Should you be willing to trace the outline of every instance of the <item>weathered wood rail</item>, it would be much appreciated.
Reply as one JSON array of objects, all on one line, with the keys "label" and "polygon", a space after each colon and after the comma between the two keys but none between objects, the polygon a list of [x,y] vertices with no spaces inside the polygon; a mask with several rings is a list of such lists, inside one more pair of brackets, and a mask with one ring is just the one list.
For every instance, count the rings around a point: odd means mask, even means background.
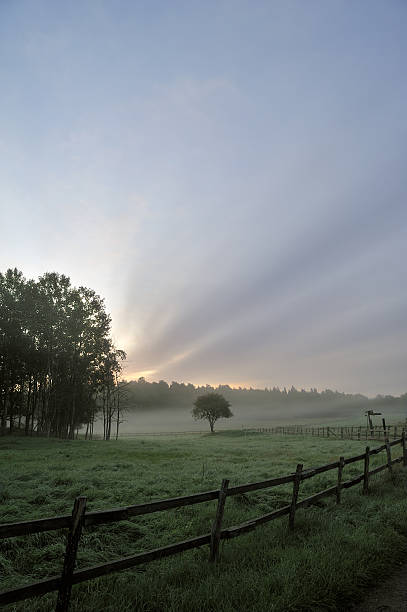
[{"label": "weathered wood rail", "polygon": [[[223,480],[220,489],[212,490],[200,493],[108,510],[86,512],[86,497],[76,497],[72,514],[0,525],[0,539],[14,537],[67,528],[68,534],[62,575],[53,577],[0,593],[0,605],[10,604],[29,598],[41,596],[49,592],[58,591],[56,612],[64,612],[68,611],[71,589],[73,585],[115,572],[120,571],[206,545],[210,545],[210,560],[215,562],[219,555],[219,540],[229,539],[253,530],[258,526],[283,516],[289,516],[289,529],[294,528],[296,510],[304,508],[325,497],[336,495],[336,502],[340,504],[342,491],[363,482],[363,493],[368,493],[370,477],[386,469],[393,478],[392,466],[400,462],[407,467],[407,453],[405,431],[400,438],[390,442],[387,438],[384,444],[374,450],[367,447],[364,453],[348,458],[340,457],[338,461],[313,468],[303,469],[303,464],[298,464],[295,472],[285,476],[229,487],[229,480]],[[212,500],[218,500],[216,513],[211,532],[170,545],[82,569],[75,570],[76,555],[82,529],[92,525],[98,525],[121,521],[137,516],[206,502]],[[293,483],[292,499],[290,504],[234,526],[222,529],[222,521],[226,502],[228,497],[285,484]],[[334,469],[338,470],[336,484],[298,501],[301,482],[320,474]],[[364,461],[364,469],[363,473],[346,481],[342,481],[343,467],[359,461]],[[370,470],[369,464],[370,457],[377,454],[386,450],[386,463]],[[391,458],[391,447],[399,445],[402,449],[402,456],[395,458]]]}]

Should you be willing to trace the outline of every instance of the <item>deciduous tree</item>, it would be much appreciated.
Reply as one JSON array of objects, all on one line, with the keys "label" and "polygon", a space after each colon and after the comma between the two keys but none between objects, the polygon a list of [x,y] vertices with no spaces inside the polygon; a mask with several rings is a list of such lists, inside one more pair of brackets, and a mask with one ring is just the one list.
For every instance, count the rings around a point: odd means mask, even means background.
[{"label": "deciduous tree", "polygon": [[217,420],[221,418],[229,418],[233,416],[232,412],[230,410],[230,404],[220,393],[207,393],[207,394],[200,396],[195,400],[192,414],[195,420],[202,419],[208,420],[211,432],[214,433],[214,425]]}]

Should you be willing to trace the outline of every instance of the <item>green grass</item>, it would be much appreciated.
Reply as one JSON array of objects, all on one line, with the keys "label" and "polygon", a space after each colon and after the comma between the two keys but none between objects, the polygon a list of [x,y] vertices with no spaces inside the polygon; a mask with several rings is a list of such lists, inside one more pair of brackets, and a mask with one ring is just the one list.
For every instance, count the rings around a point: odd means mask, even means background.
[{"label": "green grass", "polygon": [[[361,496],[361,486],[343,491],[343,503],[337,507],[333,498],[326,499],[318,507],[297,510],[295,532],[288,532],[287,516],[221,545],[221,559],[218,565],[209,564],[207,547],[79,585],[72,592],[71,611],[142,612],[201,612],[250,610],[260,612],[347,610],[376,576],[389,572],[404,556],[407,550],[407,501],[405,476],[401,467],[397,472],[397,484],[393,487],[386,472],[372,478],[370,496]],[[340,455],[349,456],[360,453],[366,442],[295,436],[244,435],[240,432],[220,432],[214,435],[142,438],[115,442],[66,441],[14,438],[0,438],[0,456],[3,469],[0,492],[0,523],[71,513],[74,496],[82,494],[88,497],[88,510],[105,509],[218,488],[222,478],[229,478],[231,486],[294,472],[297,462],[306,468],[337,460]],[[84,567],[172,543],[210,531],[217,503],[209,502],[85,530],[79,546],[78,567]],[[0,589],[5,590],[60,573],[67,531],[43,533],[0,541]],[[292,486],[287,485],[227,499],[224,526],[234,525],[290,502]],[[49,611],[54,609],[56,594],[7,606],[6,611]],[[300,498],[336,483],[336,470],[305,481],[301,487]],[[359,463],[345,467],[344,479],[359,474],[363,466]],[[383,455],[372,458],[372,465],[386,461]]]}]

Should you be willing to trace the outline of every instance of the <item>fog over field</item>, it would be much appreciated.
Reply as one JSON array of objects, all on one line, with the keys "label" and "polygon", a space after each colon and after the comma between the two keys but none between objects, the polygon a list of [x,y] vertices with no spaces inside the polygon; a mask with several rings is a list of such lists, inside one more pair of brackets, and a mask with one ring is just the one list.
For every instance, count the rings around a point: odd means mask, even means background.
[{"label": "fog over field", "polygon": [[[124,420],[120,427],[120,434],[133,433],[203,431],[209,431],[208,421],[202,420],[195,421],[191,414],[191,410],[185,407],[165,409],[161,408],[140,411],[136,410],[128,412],[123,416]],[[230,419],[220,419],[215,426],[215,430],[237,428],[244,426],[274,426],[284,422],[293,422],[298,419],[306,419],[313,416],[317,420],[322,420],[326,418],[326,414],[310,413],[308,405],[292,413],[280,411],[273,412],[269,409],[257,407],[232,406],[231,409],[234,416]],[[103,432],[103,425],[101,421],[94,429],[97,434]]]},{"label": "fog over field", "polygon": [[[262,406],[244,405],[231,406],[233,417],[229,419],[221,419],[215,423],[215,430],[230,429],[236,429],[248,427],[274,427],[285,424],[303,424],[344,423],[358,425],[366,425],[365,411],[352,408],[343,412],[343,406],[339,403],[326,406],[304,404],[286,409]],[[206,420],[194,420],[191,414],[192,407],[152,407],[148,409],[139,409],[135,408],[127,411],[123,416],[123,421],[120,425],[120,435],[145,433],[209,431],[209,426]],[[375,406],[375,410],[382,412],[381,416],[376,417],[375,424],[380,425],[382,416],[387,417],[388,424],[405,422],[407,411],[407,402],[397,407],[381,406]],[[95,434],[103,434],[103,423],[100,419],[95,425]]]},{"label": "fog over field", "polygon": [[[207,431],[210,425],[206,419],[195,421],[191,412],[199,398],[214,396],[223,397],[229,403],[233,416],[229,418],[220,418],[216,421],[215,429],[237,429],[243,427],[271,427],[283,424],[336,422],[359,424],[365,424],[367,409],[379,414],[376,418],[385,417],[390,423],[404,419],[407,410],[407,393],[399,397],[391,396],[377,396],[372,398],[359,394],[348,394],[327,389],[319,391],[315,388],[305,389],[297,389],[293,386],[281,389],[277,387],[260,389],[250,388],[233,388],[228,385],[220,385],[216,387],[208,385],[198,386],[173,381],[170,385],[163,380],[151,383],[142,378],[135,381],[121,382],[118,392],[120,406],[120,433],[164,432]],[[95,433],[101,433],[103,423],[99,420],[95,425]],[[116,432],[117,411],[113,415],[113,428]]]}]

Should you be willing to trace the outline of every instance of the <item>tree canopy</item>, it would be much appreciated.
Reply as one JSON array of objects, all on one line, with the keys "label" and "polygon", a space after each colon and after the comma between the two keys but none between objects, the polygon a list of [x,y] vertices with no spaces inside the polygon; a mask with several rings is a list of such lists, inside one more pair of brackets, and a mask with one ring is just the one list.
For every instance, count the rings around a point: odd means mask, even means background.
[{"label": "tree canopy", "polygon": [[113,416],[118,398],[115,392],[125,353],[114,346],[110,337],[111,318],[105,311],[104,301],[92,290],[85,287],[72,287],[69,277],[54,272],[45,274],[36,281],[25,279],[21,271],[9,268],[5,274],[0,273],[0,428],[3,433],[8,429],[11,433],[17,427],[27,434],[34,432],[66,438],[73,438],[78,427],[87,424],[87,433],[91,434],[96,413],[103,412],[105,439],[110,437]]},{"label": "tree canopy", "polygon": [[195,420],[202,419],[208,420],[212,434],[214,431],[214,425],[217,420],[221,418],[229,418],[233,416],[232,412],[230,410],[230,404],[220,393],[208,393],[197,398],[194,403],[194,407],[191,414],[194,416]]}]

